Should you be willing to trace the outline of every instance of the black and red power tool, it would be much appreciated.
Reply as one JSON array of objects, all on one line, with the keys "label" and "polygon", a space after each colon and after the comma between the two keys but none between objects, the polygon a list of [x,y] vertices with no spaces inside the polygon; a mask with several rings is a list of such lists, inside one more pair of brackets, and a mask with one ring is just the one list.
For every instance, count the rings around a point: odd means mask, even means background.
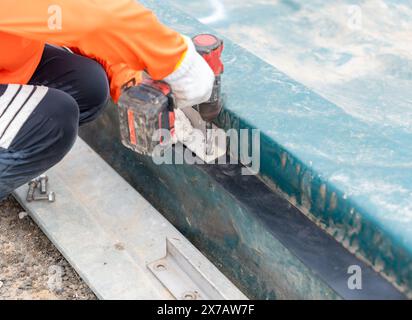
[{"label": "black and red power tool", "polygon": [[[175,106],[173,94],[169,85],[162,81],[155,81],[151,79],[145,79],[142,83],[137,86],[126,88],[120,98],[118,112],[119,110],[120,127],[122,142],[125,146],[140,154],[151,155],[159,144],[164,148],[171,146],[173,141],[175,117],[174,110]],[[202,34],[196,36],[192,39],[198,52],[207,62],[215,74],[215,81],[212,95],[208,102],[192,107],[200,113],[200,117],[208,124],[207,127],[211,126],[211,122],[216,119],[222,110],[221,95],[221,76],[224,71],[224,67],[221,58],[223,47],[223,41],[211,34]],[[170,135],[165,135],[161,134],[161,129],[165,129]]]}]

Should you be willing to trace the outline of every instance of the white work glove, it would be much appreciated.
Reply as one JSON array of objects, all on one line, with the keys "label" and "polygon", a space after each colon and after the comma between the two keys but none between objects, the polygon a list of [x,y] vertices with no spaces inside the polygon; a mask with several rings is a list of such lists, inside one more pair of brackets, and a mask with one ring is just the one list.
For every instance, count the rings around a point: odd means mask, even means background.
[{"label": "white work glove", "polygon": [[209,100],[212,94],[215,77],[212,70],[200,54],[197,53],[195,46],[190,38],[183,36],[188,46],[188,50],[178,69],[164,79],[170,86],[174,95],[176,102],[176,107],[182,109],[203,103]]}]

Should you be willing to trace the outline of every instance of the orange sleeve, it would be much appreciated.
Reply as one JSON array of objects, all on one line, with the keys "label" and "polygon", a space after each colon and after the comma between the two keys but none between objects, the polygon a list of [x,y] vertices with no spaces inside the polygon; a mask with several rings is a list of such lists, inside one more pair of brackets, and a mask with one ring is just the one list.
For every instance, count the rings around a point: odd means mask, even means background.
[{"label": "orange sleeve", "polygon": [[0,21],[0,31],[21,36],[25,38],[73,48],[82,54],[97,60],[104,66],[111,81],[112,93],[113,98],[117,99],[119,95],[121,86],[133,76],[139,80],[141,76],[139,71],[146,70],[153,79],[162,79],[171,74],[187,49],[187,45],[181,35],[160,23],[152,12],[133,0],[1,0]]}]

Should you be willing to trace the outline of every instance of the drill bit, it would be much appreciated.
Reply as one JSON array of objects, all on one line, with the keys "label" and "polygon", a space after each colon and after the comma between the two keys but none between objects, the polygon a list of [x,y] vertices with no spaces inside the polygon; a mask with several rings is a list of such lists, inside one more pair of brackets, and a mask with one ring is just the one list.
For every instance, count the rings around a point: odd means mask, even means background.
[{"label": "drill bit", "polygon": [[206,155],[211,155],[213,151],[213,126],[212,122],[206,122],[206,139],[205,144],[206,150]]}]

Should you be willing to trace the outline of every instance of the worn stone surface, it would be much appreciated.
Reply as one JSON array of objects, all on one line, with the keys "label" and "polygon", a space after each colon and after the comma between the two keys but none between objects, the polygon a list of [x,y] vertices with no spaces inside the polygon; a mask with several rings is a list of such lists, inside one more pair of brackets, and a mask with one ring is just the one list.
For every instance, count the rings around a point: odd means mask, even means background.
[{"label": "worn stone surface", "polygon": [[[412,58],[409,39],[412,22],[409,14],[412,10],[410,2],[397,0],[363,1],[355,5],[350,0],[328,1],[251,1],[246,3],[232,0],[210,1],[176,1],[185,12],[209,24],[205,26],[169,6],[166,10],[164,3],[156,0],[143,0],[161,19],[181,32],[191,35],[201,32],[219,32],[228,39],[223,57],[226,69],[223,79],[223,91],[226,96],[225,108],[228,112],[223,127],[258,128],[262,134],[261,178],[275,189],[281,192],[310,218],[354,254],[366,261],[401,290],[412,297],[412,179],[411,170],[412,148],[411,103]],[[209,18],[218,11],[222,13],[214,20]],[[353,18],[361,14],[362,23]]]}]

